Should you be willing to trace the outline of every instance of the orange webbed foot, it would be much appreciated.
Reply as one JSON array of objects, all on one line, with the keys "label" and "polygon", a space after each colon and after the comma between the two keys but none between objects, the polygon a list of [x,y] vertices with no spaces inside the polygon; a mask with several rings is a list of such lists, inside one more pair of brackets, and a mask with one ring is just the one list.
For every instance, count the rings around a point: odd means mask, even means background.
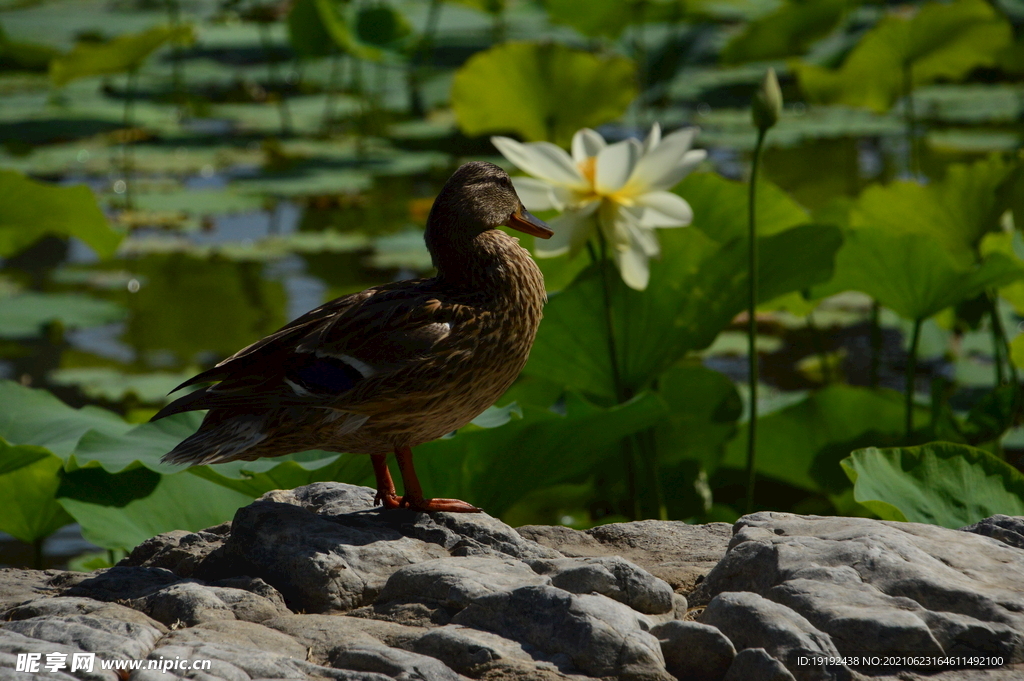
[{"label": "orange webbed foot", "polygon": [[435,498],[414,498],[407,495],[401,498],[400,506],[414,511],[427,512],[477,513],[481,513],[484,510],[468,503],[457,499]]},{"label": "orange webbed foot", "polygon": [[377,490],[377,491],[374,501],[374,506],[382,506],[386,509],[396,509],[402,506],[402,500],[398,497],[393,488],[390,490]]}]

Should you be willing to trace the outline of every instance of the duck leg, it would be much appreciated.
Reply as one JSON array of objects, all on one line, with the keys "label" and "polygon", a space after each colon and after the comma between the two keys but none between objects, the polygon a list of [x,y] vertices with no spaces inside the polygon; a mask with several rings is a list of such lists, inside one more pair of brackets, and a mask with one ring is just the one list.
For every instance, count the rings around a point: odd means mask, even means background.
[{"label": "duck leg", "polygon": [[371,459],[376,479],[376,484],[377,490],[374,502],[375,505],[382,505],[387,509],[393,509],[397,508],[401,505],[401,501],[397,495],[396,489],[386,462],[386,454],[381,454],[377,455],[371,455]]},{"label": "duck leg", "polygon": [[434,498],[424,498],[421,486],[415,471],[410,447],[396,448],[395,453],[403,480],[405,493],[399,504],[412,510],[428,512],[440,511],[464,513],[470,513],[483,512],[481,509],[458,499]]}]

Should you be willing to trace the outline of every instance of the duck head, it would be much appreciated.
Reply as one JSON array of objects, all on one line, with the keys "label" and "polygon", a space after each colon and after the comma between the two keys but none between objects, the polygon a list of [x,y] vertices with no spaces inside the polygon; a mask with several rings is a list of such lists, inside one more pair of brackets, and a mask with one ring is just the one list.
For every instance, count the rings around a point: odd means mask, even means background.
[{"label": "duck head", "polygon": [[445,184],[432,206],[427,222],[425,237],[427,246],[437,265],[439,254],[452,247],[457,248],[484,232],[503,225],[545,240],[555,234],[545,223],[529,213],[522,204],[507,173],[496,165],[486,162],[475,161],[461,165]]}]

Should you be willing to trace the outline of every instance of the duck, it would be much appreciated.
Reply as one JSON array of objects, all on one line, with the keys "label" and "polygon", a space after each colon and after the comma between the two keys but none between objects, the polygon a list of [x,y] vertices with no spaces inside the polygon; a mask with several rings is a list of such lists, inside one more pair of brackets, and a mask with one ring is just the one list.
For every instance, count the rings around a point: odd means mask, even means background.
[{"label": "duck", "polygon": [[[375,506],[424,512],[479,513],[482,509],[457,499],[426,497],[414,469],[412,448],[460,429],[497,401],[517,377],[528,358],[547,300],[542,272],[519,240],[498,228],[504,226],[545,240],[554,234],[551,228],[526,210],[505,170],[491,163],[476,161],[462,164],[446,182],[428,213],[424,238],[437,274],[433,277],[393,282],[331,300],[179,385],[174,391],[204,385],[170,402],[151,419],[155,421],[185,411],[208,410],[199,429],[162,457],[164,463],[201,465],[279,456],[312,449],[370,455],[376,482]],[[386,460],[393,452],[405,488],[399,497]]]}]

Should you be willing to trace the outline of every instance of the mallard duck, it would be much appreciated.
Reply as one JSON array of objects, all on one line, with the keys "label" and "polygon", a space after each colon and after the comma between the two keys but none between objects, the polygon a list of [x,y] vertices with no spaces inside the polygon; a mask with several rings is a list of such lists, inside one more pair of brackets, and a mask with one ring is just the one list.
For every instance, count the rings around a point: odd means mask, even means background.
[{"label": "mallard duck", "polygon": [[[495,402],[516,378],[526,361],[540,321],[546,297],[542,273],[518,240],[495,228],[503,225],[540,238],[551,238],[553,231],[524,208],[506,172],[486,161],[463,164],[446,183],[429,212],[424,239],[438,273],[432,278],[389,283],[330,301],[175,388],[213,382],[166,405],[152,420],[186,411],[209,409],[199,429],[162,458],[165,463],[197,465],[271,457],[312,449],[370,454],[376,479],[376,503],[390,509],[403,507],[419,511],[478,512],[479,508],[457,499],[425,498],[414,469],[412,448],[461,428]],[[398,496],[385,459],[391,451],[395,454],[404,484],[404,496]]]}]

